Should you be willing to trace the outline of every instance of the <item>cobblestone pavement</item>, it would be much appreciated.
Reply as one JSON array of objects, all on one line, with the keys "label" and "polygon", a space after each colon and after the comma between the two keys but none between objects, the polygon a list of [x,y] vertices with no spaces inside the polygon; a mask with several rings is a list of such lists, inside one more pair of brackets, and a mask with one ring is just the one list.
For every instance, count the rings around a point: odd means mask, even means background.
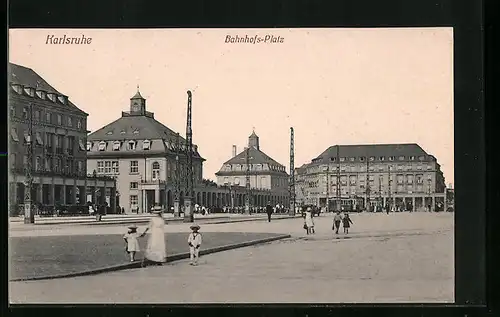
[{"label": "cobblestone pavement", "polygon": [[[199,266],[193,268],[185,261],[174,262],[162,267],[152,267],[77,278],[27,282],[9,282],[10,300],[14,303],[252,303],[268,302],[274,303],[403,302],[453,302],[454,275],[453,214],[414,213],[385,215],[379,214],[354,215],[351,239],[332,239],[331,217],[322,216],[316,219],[316,235],[307,237],[301,229],[302,219],[297,219],[267,223],[245,223],[210,225],[219,230],[225,230],[230,227],[232,231],[257,232],[261,230],[269,232],[292,233],[292,239],[218,253],[202,257]],[[168,226],[171,231],[174,226]]]}]

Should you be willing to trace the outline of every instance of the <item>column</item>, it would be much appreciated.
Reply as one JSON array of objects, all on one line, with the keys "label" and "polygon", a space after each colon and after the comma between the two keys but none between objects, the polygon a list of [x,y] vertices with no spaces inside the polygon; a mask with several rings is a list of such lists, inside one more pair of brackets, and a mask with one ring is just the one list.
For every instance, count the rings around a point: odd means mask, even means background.
[{"label": "column", "polygon": [[431,200],[432,198],[431,207],[431,211],[435,211],[435,196],[432,196]]},{"label": "column", "polygon": [[55,204],[55,185],[53,182],[50,186],[49,184],[50,190],[49,188],[50,192],[50,196],[49,194],[50,199],[49,204],[54,206]]},{"label": "column", "polygon": [[37,192],[37,196],[36,201],[43,205],[43,183],[41,177],[40,179],[40,183],[38,185]]},{"label": "column", "polygon": [[116,187],[112,187],[111,190],[110,205],[111,209],[111,213],[115,213],[117,212],[116,207]]},{"label": "column", "polygon": [[415,198],[413,195],[412,200],[412,211],[415,212],[416,211],[415,202]]},{"label": "column", "polygon": [[61,203],[63,206],[67,204],[66,198],[67,192],[67,188],[65,184],[61,186],[63,195],[62,195],[61,199],[62,197]]},{"label": "column", "polygon": [[76,180],[75,178],[72,190],[72,205],[77,205],[77,194],[76,196],[77,192]]}]

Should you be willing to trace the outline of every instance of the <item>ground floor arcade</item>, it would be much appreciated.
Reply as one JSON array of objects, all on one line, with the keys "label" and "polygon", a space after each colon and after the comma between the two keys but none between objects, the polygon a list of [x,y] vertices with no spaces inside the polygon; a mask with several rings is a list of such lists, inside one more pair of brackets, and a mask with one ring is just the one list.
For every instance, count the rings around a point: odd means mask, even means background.
[{"label": "ground floor arcade", "polygon": [[[40,209],[51,209],[57,206],[83,206],[89,203],[97,205],[107,205],[114,211],[117,204],[116,197],[116,188],[114,179],[92,176],[79,178],[67,178],[59,176],[34,176],[33,181],[31,195],[32,203]],[[18,209],[21,210],[25,200],[26,188],[24,175],[12,175],[9,180],[9,204],[14,211]]]}]

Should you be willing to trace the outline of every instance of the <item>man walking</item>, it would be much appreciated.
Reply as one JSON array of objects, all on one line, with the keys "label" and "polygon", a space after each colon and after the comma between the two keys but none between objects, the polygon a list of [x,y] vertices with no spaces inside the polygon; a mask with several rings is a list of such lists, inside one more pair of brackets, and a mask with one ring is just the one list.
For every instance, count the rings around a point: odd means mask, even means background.
[{"label": "man walking", "polygon": [[268,218],[268,222],[271,222],[271,216],[273,211],[273,207],[272,207],[270,202],[269,201],[266,207],[266,211]]},{"label": "man walking", "polygon": [[332,229],[335,229],[335,234],[338,234],[338,230],[339,230],[342,219],[341,212],[339,211],[337,211],[336,215],[334,217],[334,225]]}]

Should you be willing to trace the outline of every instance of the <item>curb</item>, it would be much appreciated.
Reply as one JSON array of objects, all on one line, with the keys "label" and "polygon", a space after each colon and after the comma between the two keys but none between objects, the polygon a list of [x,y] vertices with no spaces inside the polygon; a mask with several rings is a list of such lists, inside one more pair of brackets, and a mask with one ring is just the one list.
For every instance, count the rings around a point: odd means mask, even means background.
[{"label": "curb", "polygon": [[[93,275],[110,272],[129,269],[141,268],[143,261],[138,261],[116,265],[90,270],[79,272],[48,276],[26,278],[14,279],[9,280],[9,282],[33,281],[42,280],[49,280],[63,278],[67,278]],[[280,235],[272,237],[248,241],[240,243],[221,246],[208,249],[200,250],[199,254],[204,255],[250,246],[260,244],[291,238],[291,235],[287,234],[280,234]],[[167,257],[167,263],[189,258],[191,254],[187,253],[178,253]]]}]

